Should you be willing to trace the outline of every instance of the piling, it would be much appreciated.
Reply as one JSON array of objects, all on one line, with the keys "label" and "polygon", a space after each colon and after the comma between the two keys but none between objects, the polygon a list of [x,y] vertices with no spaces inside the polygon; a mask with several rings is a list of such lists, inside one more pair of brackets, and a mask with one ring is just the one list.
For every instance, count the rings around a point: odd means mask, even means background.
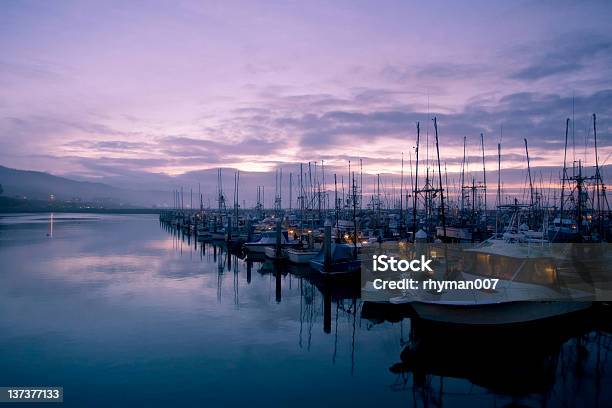
[{"label": "piling", "polygon": [[227,219],[226,237],[226,241],[229,242],[231,241],[232,237],[232,220],[231,216],[228,216]]},{"label": "piling", "polygon": [[275,255],[276,259],[281,259],[282,253],[281,242],[282,244],[281,236],[282,238],[282,227],[281,220],[279,217],[276,222],[276,243],[275,250],[276,248]]},{"label": "piling", "polygon": [[327,271],[329,269],[332,263],[332,259],[331,236],[331,226],[332,228],[331,222],[327,219],[324,225],[324,246],[325,250],[324,257],[324,267]]}]

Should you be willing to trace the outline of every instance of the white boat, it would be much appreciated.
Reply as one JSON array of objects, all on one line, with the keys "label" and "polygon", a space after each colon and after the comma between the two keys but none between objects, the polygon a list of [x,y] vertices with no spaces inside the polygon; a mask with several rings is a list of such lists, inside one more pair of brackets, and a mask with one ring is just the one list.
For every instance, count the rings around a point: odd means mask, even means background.
[{"label": "white boat", "polygon": [[359,272],[361,265],[360,254],[355,254],[356,249],[354,245],[343,243],[331,243],[331,258],[330,263],[326,265],[325,260],[325,249],[323,246],[316,256],[311,259],[310,266],[315,270],[327,275],[354,273]]},{"label": "white boat", "polygon": [[[269,246],[276,246],[276,231],[265,231],[261,233],[261,237],[256,241],[248,242],[244,243],[244,248],[250,252],[265,253],[265,248]],[[287,238],[286,233],[281,233],[281,246],[285,247],[288,246],[295,246],[299,245],[299,241],[289,241]]]},{"label": "white boat", "polygon": [[211,231],[210,234],[210,238],[213,240],[225,240],[226,236],[225,230],[223,229],[221,230],[215,231]]},{"label": "white boat", "polygon": [[471,242],[473,238],[471,228],[463,227],[458,227],[446,226],[445,228],[446,232],[446,236],[444,236],[444,228],[440,226],[436,226],[436,235],[439,237],[447,237],[445,238],[463,242]]},{"label": "white boat", "polygon": [[474,289],[448,290],[439,292],[419,290],[405,291],[402,296],[391,298],[390,303],[410,303],[419,317],[429,320],[459,324],[496,325],[521,323],[554,317],[585,309],[591,306],[592,293],[557,286],[557,273],[555,263],[548,246],[542,245],[512,243],[502,240],[490,240],[484,242],[480,247],[463,250],[465,270],[456,280],[466,282],[487,279],[498,279],[495,289]]},{"label": "white boat", "polygon": [[281,248],[280,255],[280,256],[277,255],[275,246],[266,246],[264,250],[265,255],[267,258],[279,260],[285,259],[287,258],[286,251],[285,249]]},{"label": "white boat", "polygon": [[306,249],[292,248],[288,248],[286,251],[289,261],[293,263],[300,264],[307,264],[319,253],[319,249]]},{"label": "white boat", "polygon": [[591,302],[583,301],[570,302],[566,301],[527,301],[525,302],[510,302],[482,305],[446,305],[439,303],[416,302],[411,304],[417,315],[422,319],[446,323],[465,325],[506,325],[523,323],[541,320],[564,315],[586,309],[591,306]]}]

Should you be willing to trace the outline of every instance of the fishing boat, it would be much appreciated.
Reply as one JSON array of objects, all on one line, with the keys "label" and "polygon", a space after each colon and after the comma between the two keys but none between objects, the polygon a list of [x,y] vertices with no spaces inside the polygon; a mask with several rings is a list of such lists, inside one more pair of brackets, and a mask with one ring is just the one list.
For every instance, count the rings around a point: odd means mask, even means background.
[{"label": "fishing boat", "polygon": [[325,261],[326,253],[325,246],[321,249],[315,257],[310,260],[311,267],[317,271],[326,274],[342,274],[358,272],[361,266],[361,260],[355,255],[355,247],[352,245],[341,243],[332,243],[328,262]]},{"label": "fishing boat", "polygon": [[[406,291],[402,296],[391,298],[390,302],[395,304],[410,303],[419,317],[429,320],[447,323],[471,325],[495,325],[514,324],[540,320],[562,315],[582,310],[592,306],[593,293],[563,287],[558,285],[556,265],[548,246],[528,243],[522,244],[496,239],[487,241],[477,247],[464,250],[464,269],[455,280],[464,281],[469,289],[428,292],[423,290],[415,291]],[[494,289],[484,289],[474,282],[486,278],[499,279]]]},{"label": "fishing boat", "polygon": [[310,262],[320,251],[319,249],[297,248],[287,248],[286,251],[289,261],[296,264],[309,264]]},{"label": "fishing boat", "polygon": [[564,243],[581,242],[582,238],[580,235],[576,221],[572,219],[566,218],[561,219],[558,217],[553,220],[552,227],[548,230],[549,239],[554,242],[560,243]]},{"label": "fishing boat", "polygon": [[208,241],[212,240],[212,236],[210,232],[207,231],[197,232],[197,240],[200,241]]},{"label": "fishing boat", "polygon": [[[247,251],[252,252],[265,253],[265,248],[270,246],[275,247],[277,242],[276,231],[264,231],[258,240],[244,243],[244,247]],[[289,240],[286,230],[285,232],[281,233],[281,241],[280,243],[282,247],[290,247],[299,245],[299,241]]]},{"label": "fishing boat", "polygon": [[213,240],[225,240],[226,236],[226,234],[225,229],[222,228],[216,231],[211,231],[210,234],[210,238]]},{"label": "fishing boat", "polygon": [[287,259],[286,249],[281,248],[277,253],[277,248],[274,246],[268,246],[264,248],[264,253],[266,257],[267,258],[275,260],[283,260]]}]

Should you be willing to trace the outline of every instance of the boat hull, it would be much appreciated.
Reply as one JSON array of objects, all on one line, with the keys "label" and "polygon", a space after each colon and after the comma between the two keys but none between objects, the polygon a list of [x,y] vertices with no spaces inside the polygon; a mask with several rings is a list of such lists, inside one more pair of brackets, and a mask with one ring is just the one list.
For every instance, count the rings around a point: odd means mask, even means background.
[{"label": "boat hull", "polygon": [[[258,253],[265,254],[266,251],[266,247],[274,246],[274,244],[267,243],[263,244],[255,243],[246,243],[242,245],[245,247],[244,248],[249,252],[254,253]],[[280,246],[284,248],[286,247],[290,247],[295,245],[292,244],[283,244]]]},{"label": "boat hull", "polygon": [[343,262],[336,262],[331,264],[330,266],[326,267],[324,263],[316,260],[310,260],[310,266],[317,271],[323,274],[330,275],[343,274],[352,273],[356,273],[360,271],[361,264],[361,260],[355,260]]},{"label": "boat hull", "polygon": [[593,304],[588,301],[526,301],[524,302],[508,302],[495,304],[477,305],[466,305],[462,306],[454,305],[418,302],[410,303],[419,318],[444,323],[464,325],[508,325],[543,320],[576,312],[589,308]]},{"label": "boat hull", "polygon": [[289,261],[296,264],[308,264],[318,253],[318,251],[308,251],[293,249],[287,249],[287,254]]},{"label": "boat hull", "polygon": [[285,249],[284,251],[281,247],[280,256],[277,256],[276,249],[276,248],[271,246],[267,246],[264,250],[265,256],[270,259],[280,260],[282,259],[286,259]]},{"label": "boat hull", "polygon": [[225,240],[226,235],[225,232],[211,232],[210,235],[210,239],[215,240]]}]

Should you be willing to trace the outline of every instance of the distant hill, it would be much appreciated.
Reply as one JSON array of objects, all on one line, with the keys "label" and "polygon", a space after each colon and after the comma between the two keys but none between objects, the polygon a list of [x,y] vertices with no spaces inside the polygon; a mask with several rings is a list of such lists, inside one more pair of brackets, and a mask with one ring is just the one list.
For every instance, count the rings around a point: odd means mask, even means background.
[{"label": "distant hill", "polygon": [[146,207],[157,206],[167,203],[170,193],[161,191],[137,191],[118,188],[102,183],[72,180],[67,178],[56,176],[44,172],[20,170],[0,166],[0,183],[4,189],[3,196],[8,197],[16,197],[48,201],[53,194],[55,200],[64,201],[82,201],[103,203],[108,207],[131,206],[142,206]]}]

